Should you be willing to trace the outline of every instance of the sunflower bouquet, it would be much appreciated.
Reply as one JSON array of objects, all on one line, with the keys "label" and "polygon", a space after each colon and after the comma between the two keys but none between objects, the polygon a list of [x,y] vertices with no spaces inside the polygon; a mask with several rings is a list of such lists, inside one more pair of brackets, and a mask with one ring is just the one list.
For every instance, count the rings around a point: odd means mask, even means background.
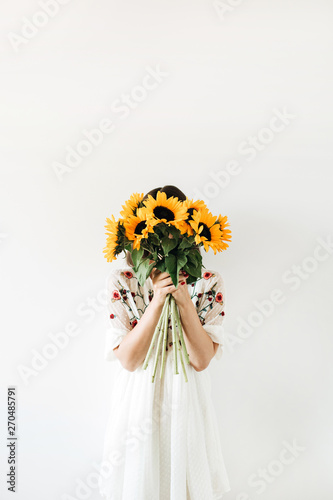
[{"label": "sunflower bouquet", "polygon": [[[169,197],[163,191],[157,191],[156,198],[149,195],[145,200],[143,194],[135,193],[125,202],[120,213],[121,217],[117,220],[112,216],[106,219],[107,239],[106,246],[103,251],[108,262],[114,261],[122,251],[130,252],[133,263],[133,270],[142,287],[154,268],[169,274],[175,287],[178,287],[179,275],[181,271],[189,284],[198,280],[201,276],[203,265],[202,258],[199,248],[203,246],[206,252],[211,248],[216,253],[224,250],[229,246],[227,242],[231,240],[231,232],[228,228],[227,216],[213,216],[208,209],[204,201],[188,199],[182,201],[173,196]],[[174,349],[174,373],[178,375],[178,353],[186,382],[187,380],[184,358],[186,363],[190,363],[184,340],[181,322],[178,307],[172,294],[168,294],[143,365],[146,370],[153,349],[157,340],[157,345],[152,380],[154,382],[160,350],[162,346],[162,359],[160,371],[160,379],[164,373],[169,315],[171,317],[172,334]]]}]

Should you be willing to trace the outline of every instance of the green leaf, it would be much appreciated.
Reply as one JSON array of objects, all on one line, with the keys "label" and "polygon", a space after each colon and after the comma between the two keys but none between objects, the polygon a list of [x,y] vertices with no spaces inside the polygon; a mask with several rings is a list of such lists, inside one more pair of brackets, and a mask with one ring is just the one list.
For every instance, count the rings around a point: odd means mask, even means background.
[{"label": "green leaf", "polygon": [[187,253],[188,259],[192,264],[198,265],[201,265],[202,263],[202,257],[198,250],[196,249],[192,249]]},{"label": "green leaf", "polygon": [[132,259],[134,266],[135,269],[137,269],[142,259],[143,254],[144,250],[143,248],[139,248],[137,251],[137,249],[133,249],[132,254],[131,252]]},{"label": "green leaf", "polygon": [[144,259],[139,265],[136,272],[136,275],[141,287],[143,286],[146,281],[152,270],[155,266],[155,262],[149,264],[149,259]]},{"label": "green leaf", "polygon": [[193,276],[197,277],[198,279],[201,275],[202,269],[202,257],[198,250],[194,249],[187,253],[187,263],[185,267],[184,266],[184,270]]},{"label": "green leaf", "polygon": [[186,255],[181,252],[176,254],[171,254],[171,253],[165,258],[167,271],[169,273],[173,283],[175,287],[178,287],[179,279],[179,273],[182,268],[186,265],[187,259]]},{"label": "green leaf", "polygon": [[178,282],[177,265],[177,259],[175,255],[171,254],[169,254],[169,255],[165,257],[166,270],[170,275],[171,278],[174,285],[177,286]]},{"label": "green leaf", "polygon": [[159,246],[160,244],[160,240],[159,236],[155,233],[149,233],[148,239],[151,244]]},{"label": "green leaf", "polygon": [[163,260],[158,261],[155,266],[156,268],[162,272],[165,272],[166,270],[166,266],[164,258]]},{"label": "green leaf", "polygon": [[170,226],[166,226],[166,234],[168,235],[169,233],[172,234],[173,237],[177,239],[178,242],[179,237],[181,234],[180,230],[174,226],[172,225],[168,225]]},{"label": "green leaf", "polygon": [[181,240],[181,241],[178,248],[180,249],[184,249],[189,248],[193,246],[193,242],[189,241],[190,240],[186,237],[183,237]]},{"label": "green leaf", "polygon": [[177,246],[178,242],[176,238],[169,238],[168,236],[164,236],[161,241],[163,250],[165,255],[167,256],[171,250],[172,250]]},{"label": "green leaf", "polygon": [[201,271],[200,267],[197,266],[190,263],[187,263],[183,268],[183,270],[187,272],[189,274],[198,278],[201,276]]},{"label": "green leaf", "polygon": [[177,273],[178,275],[180,271],[187,262],[187,258],[186,254],[182,253],[181,253],[177,255]]}]

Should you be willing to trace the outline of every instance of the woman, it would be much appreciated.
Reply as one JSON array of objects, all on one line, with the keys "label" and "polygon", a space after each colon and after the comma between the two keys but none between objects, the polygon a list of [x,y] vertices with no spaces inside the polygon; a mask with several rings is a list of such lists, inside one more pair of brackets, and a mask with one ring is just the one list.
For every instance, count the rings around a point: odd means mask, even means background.
[{"label": "woman", "polygon": [[[107,279],[108,309],[110,317],[110,328],[107,334],[105,356],[108,361],[118,360],[118,367],[112,395],[110,415],[106,431],[102,464],[100,474],[100,493],[106,500],[219,500],[230,488],[222,454],[217,420],[211,396],[211,383],[208,367],[212,358],[220,359],[222,354],[223,332],[222,326],[225,310],[225,295],[223,279],[218,272],[205,270],[199,280],[190,285],[186,285],[186,273],[181,273],[178,288],[173,285],[170,275],[155,268],[141,288],[132,269],[131,254],[126,253],[127,266],[112,271]],[[158,376],[152,381],[153,364],[152,356],[145,371],[142,367],[166,297],[169,293],[173,295],[178,306],[190,363],[185,365],[188,381],[186,383],[183,372],[174,375],[172,332],[169,324],[165,370],[162,379]],[[145,195],[144,200],[160,191],[184,201],[186,197],[176,186],[166,186],[151,191]],[[159,375],[160,355],[156,373]]]}]

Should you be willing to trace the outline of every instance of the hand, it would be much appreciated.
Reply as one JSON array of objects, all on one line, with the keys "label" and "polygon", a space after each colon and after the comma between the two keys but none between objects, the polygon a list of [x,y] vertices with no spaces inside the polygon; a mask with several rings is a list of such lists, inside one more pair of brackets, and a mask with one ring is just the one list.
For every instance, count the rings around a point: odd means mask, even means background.
[{"label": "hand", "polygon": [[179,306],[185,305],[190,302],[191,302],[191,298],[188,289],[186,281],[186,279],[181,272],[179,275],[179,281],[178,288],[171,292],[172,295]]},{"label": "hand", "polygon": [[[153,300],[163,304],[165,301],[166,295],[170,293],[173,295],[175,293],[181,288],[185,288],[186,293],[188,294],[187,287],[185,286],[186,282],[182,274],[179,274],[179,282],[178,289],[174,286],[171,278],[169,273],[165,272],[160,272],[157,268],[153,268],[150,276],[152,280],[153,284],[154,295]],[[182,297],[178,293],[175,297],[177,301],[177,296],[180,301]],[[185,285],[179,285],[182,281]]]}]

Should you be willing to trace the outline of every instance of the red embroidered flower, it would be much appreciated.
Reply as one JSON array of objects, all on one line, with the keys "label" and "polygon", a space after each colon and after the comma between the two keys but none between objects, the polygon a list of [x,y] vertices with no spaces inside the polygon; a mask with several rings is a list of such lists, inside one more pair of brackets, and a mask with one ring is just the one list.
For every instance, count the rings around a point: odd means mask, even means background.
[{"label": "red embroidered flower", "polygon": [[224,310],[223,312],[222,310],[221,315],[224,316],[225,314]]},{"label": "red embroidered flower", "polygon": [[124,273],[125,277],[129,279],[133,277],[133,274],[129,271],[124,271]]},{"label": "red embroidered flower", "polygon": [[135,327],[138,322],[135,318],[131,323],[130,323],[133,328]]},{"label": "red embroidered flower", "polygon": [[112,296],[114,300],[119,300],[121,297],[120,292],[119,294],[118,290],[115,290],[112,292]]},{"label": "red embroidered flower", "polygon": [[212,273],[208,272],[204,272],[203,275],[204,279],[206,279],[206,280],[212,277]]},{"label": "red embroidered flower", "polygon": [[216,302],[221,302],[223,301],[223,297],[222,293],[219,292],[217,293],[215,298]]},{"label": "red embroidered flower", "polygon": [[210,301],[212,301],[212,297],[209,296],[208,299]]},{"label": "red embroidered flower", "polygon": [[110,318],[113,319],[115,318],[115,315],[114,314],[110,314]]},{"label": "red embroidered flower", "polygon": [[202,297],[202,293],[198,293],[198,298],[201,298]]}]

